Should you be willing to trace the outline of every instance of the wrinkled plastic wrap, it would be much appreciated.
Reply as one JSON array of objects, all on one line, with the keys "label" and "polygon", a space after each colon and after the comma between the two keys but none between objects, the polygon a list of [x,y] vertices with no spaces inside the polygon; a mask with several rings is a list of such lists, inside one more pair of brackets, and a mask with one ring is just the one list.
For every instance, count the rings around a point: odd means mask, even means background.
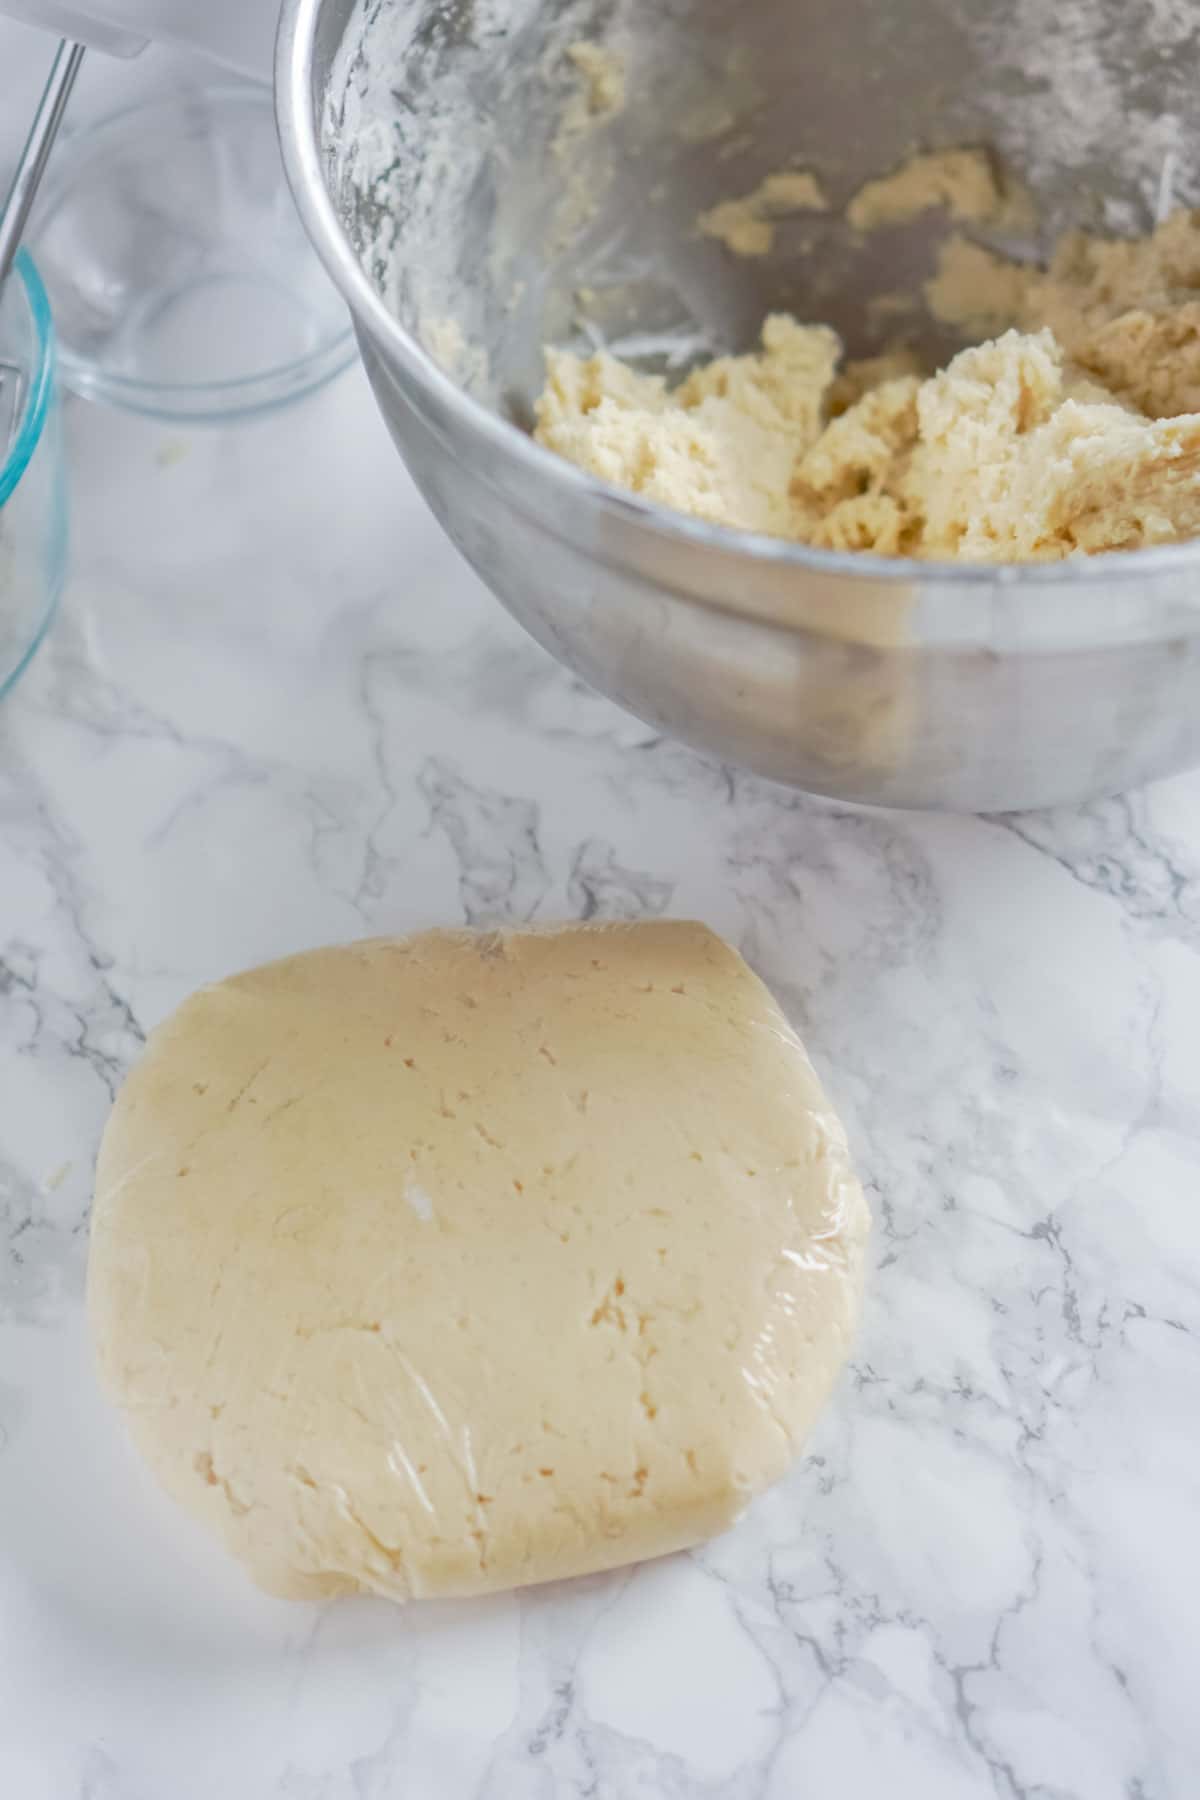
[{"label": "wrinkled plastic wrap", "polygon": [[592,1571],[690,1545],[723,1528],[791,1463],[845,1356],[858,1305],[867,1217],[842,1133],[801,1046],[767,992],[732,950],[700,925],[660,922],[515,933],[438,932],[298,955],[199,992],[157,1031],[120,1096],[102,1144],[88,1293],[100,1370],[141,1451],[172,1495],[215,1530],[263,1588],[297,1598],[364,1588],[394,1597],[472,1593]]}]

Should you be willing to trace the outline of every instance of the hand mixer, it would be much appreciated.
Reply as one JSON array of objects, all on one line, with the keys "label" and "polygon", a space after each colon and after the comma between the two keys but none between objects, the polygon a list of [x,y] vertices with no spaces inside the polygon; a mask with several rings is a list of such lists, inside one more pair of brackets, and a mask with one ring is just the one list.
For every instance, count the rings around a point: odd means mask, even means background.
[{"label": "hand mixer", "polygon": [[14,177],[0,213],[0,285],[5,280],[17,250],[87,45],[116,56],[134,56],[152,39],[195,51],[246,75],[268,79],[277,7],[274,0],[98,0],[81,7],[60,4],[58,0],[0,0],[0,13],[60,34],[61,40]]}]

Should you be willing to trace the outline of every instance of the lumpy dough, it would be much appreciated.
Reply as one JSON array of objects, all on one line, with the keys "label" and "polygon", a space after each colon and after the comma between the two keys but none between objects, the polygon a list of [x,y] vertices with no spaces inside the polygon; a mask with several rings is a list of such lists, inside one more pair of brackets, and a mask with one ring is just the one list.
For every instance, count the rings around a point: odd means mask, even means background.
[{"label": "lumpy dough", "polygon": [[788,1022],[739,957],[701,925],[656,923],[511,933],[440,932],[300,955],[200,991],[159,1029],[119,1097],[100,1154],[88,1295],[100,1370],[143,1454],[174,1497],[216,1531],[262,1586],[285,1597],[370,1589],[392,1597],[473,1593],[596,1570],[693,1544],[725,1526],[791,1463],[845,1356],[858,1305],[867,1218],[842,1131]]},{"label": "lumpy dough", "polygon": [[802,170],[783,170],[768,176],[751,192],[741,197],[722,202],[699,215],[697,223],[702,234],[719,240],[738,256],[751,257],[768,254],[774,243],[775,221],[798,212],[826,211],[827,203],[819,183],[810,172]]},{"label": "lumpy dough", "polygon": [[567,57],[583,80],[582,90],[568,108],[573,114],[567,121],[567,131],[571,130],[572,124],[581,125],[589,118],[601,117],[620,111],[625,102],[625,69],[623,57],[615,51],[591,42],[580,41],[568,46]]},{"label": "lumpy dough", "polygon": [[953,237],[944,248],[937,276],[926,291],[934,315],[979,336],[1008,327],[1051,330],[1068,358],[1129,408],[1154,420],[1200,412],[1200,212],[1180,211],[1142,240],[1110,240],[1078,232],[1063,237],[1048,268],[1010,264],[984,248]]},{"label": "lumpy dough", "polygon": [[969,147],[916,154],[891,173],[866,183],[851,200],[846,212],[847,222],[860,231],[905,222],[928,209],[943,208],[952,218],[981,222],[1000,220],[1023,212],[1024,193],[1003,183],[993,160],[981,148]]},{"label": "lumpy dough", "polygon": [[799,456],[821,436],[824,397],[835,376],[840,348],[836,333],[824,327],[803,327],[784,315],[766,321],[761,354],[719,359],[697,370],[674,390],[660,377],[641,374],[603,351],[585,361],[567,352],[548,352],[548,382],[538,405],[538,439],[565,457],[616,485],[628,487],[662,504],[710,520],[783,536],[795,535],[790,483]]},{"label": "lumpy dough", "polygon": [[934,311],[960,325],[1004,334],[965,350],[938,374],[923,380],[900,355],[839,367],[840,347],[832,331],[779,315],[767,319],[758,352],[715,360],[672,389],[659,377],[636,373],[603,352],[586,360],[552,350],[538,413],[538,440],[594,474],[678,510],[711,521],[821,546],[924,558],[1000,562],[1041,560],[1176,541],[1200,532],[1200,213],[1181,212],[1143,241],[1111,242],[1075,234],[1063,241],[1048,270],[1018,269],[976,246],[952,239],[928,293]]}]

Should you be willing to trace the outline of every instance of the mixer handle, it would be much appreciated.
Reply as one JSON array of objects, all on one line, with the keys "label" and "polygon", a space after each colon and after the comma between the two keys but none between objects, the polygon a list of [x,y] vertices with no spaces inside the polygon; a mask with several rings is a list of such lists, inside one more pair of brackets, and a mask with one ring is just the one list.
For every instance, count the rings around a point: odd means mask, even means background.
[{"label": "mixer handle", "polygon": [[265,82],[271,79],[274,39],[280,0],[0,0],[0,15],[5,14],[89,47],[120,56],[134,56],[149,42],[164,42],[201,54],[240,73]]},{"label": "mixer handle", "polygon": [[89,10],[61,4],[56,0],[0,0],[0,13],[47,30],[66,40],[80,43],[116,56],[129,57],[137,55],[145,46],[148,38],[97,17]]}]

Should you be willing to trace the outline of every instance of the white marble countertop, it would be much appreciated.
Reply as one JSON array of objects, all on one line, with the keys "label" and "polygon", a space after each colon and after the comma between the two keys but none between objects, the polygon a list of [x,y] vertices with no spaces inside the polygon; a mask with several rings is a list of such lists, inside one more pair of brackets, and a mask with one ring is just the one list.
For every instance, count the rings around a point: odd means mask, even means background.
[{"label": "white marble countertop", "polygon": [[[789,1800],[1193,1800],[1200,1786],[1200,775],[1070,814],[987,820],[869,815],[777,791],[678,749],[583,689],[516,630],[452,551],[417,500],[356,371],[295,411],[229,432],[183,434],[77,406],[68,419],[76,501],[74,574],[57,629],[0,719],[0,1794],[7,1800]],[[796,1471],[721,1542],[656,1566],[480,1604],[290,1606],[266,1600],[150,1486],[95,1391],[80,1314],[93,1153],[114,1091],[150,1026],[199,982],[298,947],[441,922],[656,914],[700,915],[740,945],[791,1008],[847,1121],[877,1219],[868,1303],[853,1361]]]}]

